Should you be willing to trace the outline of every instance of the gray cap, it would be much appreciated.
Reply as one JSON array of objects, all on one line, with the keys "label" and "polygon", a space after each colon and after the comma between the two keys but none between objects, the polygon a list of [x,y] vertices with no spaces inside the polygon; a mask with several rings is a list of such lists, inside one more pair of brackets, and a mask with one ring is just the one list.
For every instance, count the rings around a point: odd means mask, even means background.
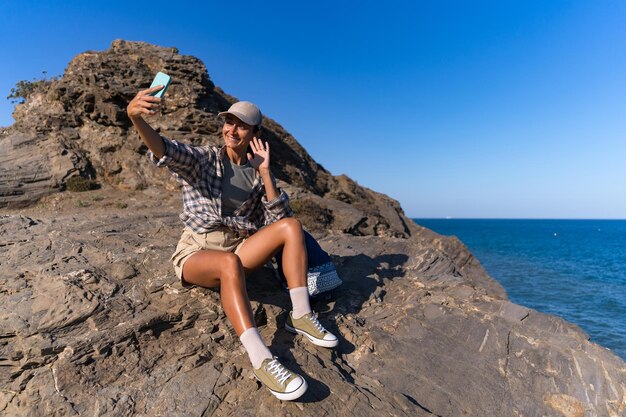
[{"label": "gray cap", "polygon": [[230,114],[238,118],[245,123],[252,126],[260,125],[262,121],[262,116],[260,111],[258,107],[254,104],[250,102],[246,101],[239,101],[231,106],[228,111],[218,113],[219,116],[225,116],[226,114]]}]

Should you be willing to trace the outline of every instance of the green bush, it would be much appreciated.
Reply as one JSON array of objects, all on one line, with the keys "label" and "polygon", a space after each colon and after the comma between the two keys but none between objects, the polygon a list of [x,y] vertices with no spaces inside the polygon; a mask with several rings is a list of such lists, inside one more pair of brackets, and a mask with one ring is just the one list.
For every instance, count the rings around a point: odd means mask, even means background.
[{"label": "green bush", "polygon": [[67,190],[75,192],[80,192],[92,190],[99,188],[97,181],[91,179],[87,179],[79,176],[74,176],[66,180],[66,186]]},{"label": "green bush", "polygon": [[49,85],[53,81],[59,78],[54,76],[48,79],[46,76],[47,72],[42,70],[42,77],[38,79],[34,77],[32,81],[24,80],[18,81],[15,87],[12,88],[9,95],[7,96],[7,100],[11,100],[11,103],[21,103],[31,95],[35,91],[40,89],[45,86]]},{"label": "green bush", "polygon": [[290,201],[290,205],[296,218],[301,221],[305,228],[312,232],[324,232],[333,223],[334,219],[332,211],[309,199],[295,199]]}]

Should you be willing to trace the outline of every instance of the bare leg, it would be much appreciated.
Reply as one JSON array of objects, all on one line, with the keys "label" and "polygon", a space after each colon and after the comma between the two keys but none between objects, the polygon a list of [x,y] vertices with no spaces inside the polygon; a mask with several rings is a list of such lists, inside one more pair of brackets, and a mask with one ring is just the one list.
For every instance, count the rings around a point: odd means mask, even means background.
[{"label": "bare leg", "polygon": [[301,225],[295,218],[285,218],[262,229],[249,238],[239,249],[238,254],[246,271],[253,270],[265,264],[270,257],[283,245],[283,270],[288,283],[293,309],[289,314],[284,327],[289,331],[306,335],[306,339],[319,346],[332,348],[338,345],[338,338],[326,330],[319,322],[310,307],[308,290],[306,286],[307,256],[303,230]]},{"label": "bare leg", "polygon": [[247,329],[255,327],[252,311],[245,284],[245,278],[244,269],[239,257],[233,253],[211,250],[202,250],[191,256],[185,263],[183,269],[184,280],[189,283],[206,287],[220,287],[221,301],[225,312],[239,337]]},{"label": "bare leg", "polygon": [[239,250],[238,255],[246,272],[250,272],[264,265],[279,249],[283,246],[283,270],[290,289],[306,286],[307,257],[303,231],[301,223],[296,218],[285,218],[263,228],[246,240]]}]

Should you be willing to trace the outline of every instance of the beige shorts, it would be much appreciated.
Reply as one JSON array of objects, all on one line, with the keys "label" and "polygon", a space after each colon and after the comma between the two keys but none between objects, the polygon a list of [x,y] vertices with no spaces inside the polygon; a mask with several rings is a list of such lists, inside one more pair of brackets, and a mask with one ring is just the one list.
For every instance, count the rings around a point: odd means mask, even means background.
[{"label": "beige shorts", "polygon": [[190,286],[184,280],[182,274],[184,264],[192,255],[201,250],[218,250],[237,253],[246,239],[230,229],[225,227],[206,233],[195,233],[189,227],[185,227],[178,243],[175,251],[171,258],[176,275],[183,286]]}]

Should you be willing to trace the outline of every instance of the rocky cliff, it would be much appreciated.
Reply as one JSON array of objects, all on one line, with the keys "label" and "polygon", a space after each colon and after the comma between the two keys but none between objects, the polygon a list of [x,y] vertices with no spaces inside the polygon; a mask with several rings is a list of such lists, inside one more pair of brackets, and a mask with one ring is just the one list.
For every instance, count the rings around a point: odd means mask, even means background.
[{"label": "rocky cliff", "polygon": [[[236,100],[213,85],[202,62],[193,57],[179,55],[175,48],[163,48],[143,43],[115,41],[107,51],[82,53],[72,60],[61,78],[42,85],[30,95],[26,102],[17,106],[14,113],[15,125],[0,132],[0,207],[18,207],[31,204],[45,195],[65,189],[68,179],[77,176],[93,178],[122,190],[140,190],[150,185],[175,189],[177,185],[167,171],[145,169],[145,158],[139,157],[148,150],[138,137],[125,113],[126,105],[139,90],[148,87],[155,73],[161,69],[173,77],[161,115],[150,119],[150,123],[164,136],[194,144],[219,144],[221,140],[221,123],[216,113],[227,109]],[[309,223],[318,224],[321,219],[326,226],[358,235],[409,236],[409,231],[399,204],[383,195],[361,187],[345,176],[335,177],[314,161],[296,140],[271,118],[265,118],[263,126],[263,138],[269,142],[273,152],[273,171],[276,177],[302,190],[299,208],[320,218]],[[335,220],[334,211],[344,212]]]},{"label": "rocky cliff", "polygon": [[[114,41],[109,51],[81,53],[70,63],[61,78],[40,87],[15,109],[15,125],[0,131],[0,315],[0,414],[10,416],[206,416],[347,415],[443,416],[626,416],[626,368],[624,362],[607,350],[588,341],[588,335],[570,323],[509,302],[505,293],[457,239],[440,236],[407,220],[398,203],[343,176],[333,176],[311,158],[292,136],[270,118],[264,121],[264,137],[271,142],[275,175],[290,195],[295,212],[332,256],[345,283],[333,298],[317,300],[314,307],[342,341],[337,351],[320,350],[285,332],[283,326],[290,302],[269,269],[252,274],[248,282],[257,324],[273,352],[309,381],[309,390],[300,402],[281,403],[257,385],[240,344],[227,322],[215,290],[180,287],[168,261],[180,233],[180,191],[167,173],[146,163],[145,150],[124,114],[126,104],[160,69],[174,76],[164,110],[150,121],[164,135],[190,143],[220,143],[218,114],[234,100],[211,83],[203,63],[178,51],[137,42]],[[67,192],[72,176],[92,180],[100,187],[86,192]]]}]

